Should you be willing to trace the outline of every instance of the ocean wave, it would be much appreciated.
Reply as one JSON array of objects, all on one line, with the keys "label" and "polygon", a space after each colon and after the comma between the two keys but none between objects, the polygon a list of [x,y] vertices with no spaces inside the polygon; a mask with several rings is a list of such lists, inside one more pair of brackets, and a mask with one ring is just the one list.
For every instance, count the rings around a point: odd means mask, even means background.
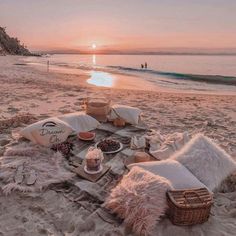
[{"label": "ocean wave", "polygon": [[212,75],[189,74],[188,74],[172,72],[167,72],[154,70],[148,69],[140,69],[128,67],[118,66],[108,66],[109,68],[116,69],[121,71],[125,71],[133,73],[144,73],[162,76],[175,79],[191,80],[194,81],[210,83],[219,84],[235,85],[236,87],[236,77],[232,76]]},{"label": "ocean wave", "polygon": [[158,80],[161,82],[164,78],[163,82],[171,84],[180,84],[181,79],[183,82],[188,80],[192,81],[209,83],[213,84],[217,84],[232,85],[236,86],[236,77],[232,76],[214,75],[187,74],[186,73],[168,72],[149,69],[134,68],[130,67],[118,66],[107,66],[91,65],[83,63],[80,64],[76,63],[71,63],[51,61],[49,65],[52,65],[69,69],[79,69],[89,71],[93,70],[96,71],[101,71],[111,73],[120,73],[128,75],[134,75],[143,77],[144,73],[145,74],[153,75],[152,81],[155,80],[155,76],[159,76]]}]

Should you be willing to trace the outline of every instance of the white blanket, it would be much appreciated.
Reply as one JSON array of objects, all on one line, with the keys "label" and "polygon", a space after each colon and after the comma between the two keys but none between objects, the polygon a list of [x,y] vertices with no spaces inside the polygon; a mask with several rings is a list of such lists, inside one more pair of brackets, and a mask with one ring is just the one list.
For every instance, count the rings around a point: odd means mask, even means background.
[{"label": "white blanket", "polygon": [[151,134],[146,136],[146,139],[149,141],[150,147],[149,151],[152,155],[158,159],[163,160],[168,159],[172,154],[178,150],[179,150],[190,140],[190,136],[187,132],[181,133],[174,133],[170,135],[163,137],[159,132],[155,131],[154,130]]}]

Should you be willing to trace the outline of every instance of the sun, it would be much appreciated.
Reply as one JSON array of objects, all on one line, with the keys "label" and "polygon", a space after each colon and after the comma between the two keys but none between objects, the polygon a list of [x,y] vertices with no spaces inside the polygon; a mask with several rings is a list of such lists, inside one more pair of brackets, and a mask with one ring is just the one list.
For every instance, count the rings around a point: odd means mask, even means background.
[{"label": "sun", "polygon": [[95,43],[92,44],[92,49],[96,49],[96,47],[97,47]]}]

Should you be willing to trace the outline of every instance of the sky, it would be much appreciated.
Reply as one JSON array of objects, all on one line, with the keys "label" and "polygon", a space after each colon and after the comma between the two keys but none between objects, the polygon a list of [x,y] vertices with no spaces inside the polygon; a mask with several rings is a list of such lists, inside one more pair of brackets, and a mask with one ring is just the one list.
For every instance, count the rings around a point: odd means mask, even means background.
[{"label": "sky", "polygon": [[[147,51],[152,51],[169,48],[211,49],[220,48],[236,48],[236,0],[121,0],[42,0],[38,1],[34,0],[0,0],[0,26],[6,27],[8,33],[13,36],[17,37],[32,50],[40,51],[53,50],[96,50]],[[92,44],[96,44],[96,49],[92,49]]]}]

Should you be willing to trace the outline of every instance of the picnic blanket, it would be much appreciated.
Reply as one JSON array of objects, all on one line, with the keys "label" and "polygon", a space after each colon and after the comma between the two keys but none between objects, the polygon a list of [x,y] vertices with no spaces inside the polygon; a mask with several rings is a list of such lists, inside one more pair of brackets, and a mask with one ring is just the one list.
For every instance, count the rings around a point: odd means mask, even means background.
[{"label": "picnic blanket", "polygon": [[[110,214],[102,205],[108,193],[116,184],[126,171],[125,165],[125,161],[131,157],[134,151],[129,148],[129,144],[125,144],[126,139],[135,136],[141,136],[146,133],[146,127],[140,127],[128,126],[124,128],[120,128],[114,127],[110,124],[104,124],[96,132],[96,139],[93,143],[80,141],[77,140],[76,135],[69,138],[74,144],[74,148],[67,162],[72,169],[76,168],[75,163],[81,164],[89,147],[104,138],[109,137],[113,137],[122,142],[124,147],[122,151],[116,154],[105,155],[104,164],[110,166],[110,170],[96,182],[89,181],[77,176],[60,183],[51,184],[40,193],[27,193],[13,192],[7,197],[0,191],[0,202],[4,202],[5,207],[0,217],[0,232],[4,235],[50,235],[55,235],[88,236],[92,235],[121,236],[130,236],[133,234],[123,225],[123,221]],[[215,203],[212,209],[213,214],[208,221],[204,224],[191,227],[180,227],[172,225],[169,219],[165,218],[155,227],[154,236],[158,235],[167,236],[173,234],[186,236],[191,235],[222,235],[223,231],[225,235],[232,235],[235,231],[235,203],[236,189],[230,189],[224,188],[224,193],[220,192],[215,195]],[[6,215],[8,220],[6,225],[5,223]],[[229,182],[236,181],[230,178]]]},{"label": "picnic blanket", "polygon": [[[103,231],[105,226],[112,235],[115,235],[116,229],[111,229],[113,222],[116,226],[120,225],[121,221],[105,211],[101,206],[110,189],[114,186],[126,170],[124,162],[133,152],[129,147],[129,142],[132,136],[142,136],[146,131],[146,126],[127,126],[123,128],[114,127],[112,124],[102,124],[96,131],[96,139],[92,142],[81,141],[75,136],[70,136],[68,140],[73,143],[73,149],[68,158],[63,160],[58,153],[54,156],[53,151],[47,148],[32,144],[26,140],[20,140],[8,145],[8,150],[5,155],[1,157],[9,167],[8,172],[10,179],[0,177],[1,188],[11,183],[15,186],[7,190],[9,193],[7,200],[4,193],[0,190],[0,202],[3,197],[9,206],[8,206],[6,214],[11,215],[16,215],[20,208],[25,210],[21,214],[31,227],[23,232],[23,228],[21,228],[22,235],[31,235],[36,233],[32,230],[29,234],[28,230],[39,227],[36,224],[44,225],[51,234],[58,235],[63,235],[73,231],[73,235],[89,235],[89,232],[94,229]],[[89,147],[99,141],[110,136],[123,143],[123,149],[118,153],[114,154],[104,155],[104,164],[110,168],[107,173],[94,183],[74,174],[73,170],[77,168],[77,165],[82,163]],[[39,190],[40,178],[40,171],[38,167],[37,172],[37,179],[34,186],[25,186],[27,191],[20,192],[23,182],[19,184],[14,183],[14,175],[17,170],[18,164],[27,167],[26,169],[34,168],[36,164],[41,166],[45,173],[48,165],[51,167],[47,170],[54,170],[45,177],[48,177],[48,186],[44,180],[41,193],[35,189]],[[10,217],[11,228],[2,223],[0,215],[0,232],[4,234],[18,234],[17,223],[17,218]],[[39,208],[43,209],[47,209],[43,215],[37,214]],[[57,175],[63,170],[64,179]],[[25,160],[30,160],[30,165],[25,165]],[[63,215],[63,219],[58,220],[59,215]],[[38,154],[35,157],[35,150]],[[43,161],[42,166],[39,160]],[[100,235],[95,233],[91,235]],[[19,191],[11,191],[15,189]],[[55,222],[56,226],[52,226]],[[16,153],[16,146],[18,149]]]},{"label": "picnic blanket", "polygon": [[[70,136],[68,141],[73,144],[73,149],[66,161],[59,152],[55,153],[49,148],[43,147],[26,141],[20,142],[16,145],[9,146],[4,154],[0,159],[1,163],[0,170],[0,178],[2,181],[2,188],[5,193],[9,193],[14,190],[33,192],[46,187],[53,183],[59,183],[68,180],[73,177],[73,172],[78,174],[85,179],[92,180],[95,182],[103,176],[98,175],[94,180],[94,175],[84,175],[83,168],[81,171],[82,175],[77,171],[78,167],[82,165],[83,161],[88,150],[91,146],[95,145],[95,143],[107,137],[111,137],[123,143],[123,150],[128,150],[130,138],[138,132],[139,136],[143,134],[146,128],[140,128],[129,126],[123,129],[116,128],[110,124],[103,124],[99,129],[95,130],[96,134],[96,138],[93,142],[83,141],[79,140],[76,135]],[[105,155],[104,166],[104,174],[110,169],[115,174],[122,174],[124,170],[123,160],[125,155],[122,153]]]}]

